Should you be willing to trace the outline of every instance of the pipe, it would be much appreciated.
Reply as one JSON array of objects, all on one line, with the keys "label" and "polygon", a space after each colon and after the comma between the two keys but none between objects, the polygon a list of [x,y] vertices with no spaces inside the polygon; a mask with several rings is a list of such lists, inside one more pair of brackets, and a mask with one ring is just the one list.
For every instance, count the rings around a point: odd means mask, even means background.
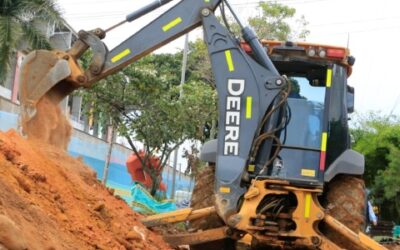
[{"label": "pipe", "polygon": [[152,11],[173,0],[154,0],[154,1],[147,5],[139,9],[134,11],[126,16],[126,21],[131,22]]}]

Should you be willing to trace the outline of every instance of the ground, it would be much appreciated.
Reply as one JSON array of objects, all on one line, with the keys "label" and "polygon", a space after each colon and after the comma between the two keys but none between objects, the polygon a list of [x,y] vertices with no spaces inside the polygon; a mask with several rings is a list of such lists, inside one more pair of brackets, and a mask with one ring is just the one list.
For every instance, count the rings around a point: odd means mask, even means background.
[{"label": "ground", "polygon": [[143,226],[140,221],[141,216],[132,211],[130,207],[122,200],[115,196],[97,180],[94,172],[79,159],[72,158],[62,149],[35,141],[28,141],[23,138],[15,131],[11,130],[5,133],[0,132],[0,250],[7,249],[13,250],[26,249],[32,250],[71,249],[170,249],[168,245],[157,235]]}]

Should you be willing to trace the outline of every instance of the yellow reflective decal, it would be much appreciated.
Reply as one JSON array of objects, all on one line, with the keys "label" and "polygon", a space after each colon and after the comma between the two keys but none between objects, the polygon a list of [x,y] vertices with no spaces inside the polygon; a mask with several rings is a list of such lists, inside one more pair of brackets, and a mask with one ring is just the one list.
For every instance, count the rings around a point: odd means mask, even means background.
[{"label": "yellow reflective decal", "polygon": [[251,119],[252,117],[252,96],[247,96],[246,101],[246,119]]},{"label": "yellow reflective decal", "polygon": [[326,152],[327,148],[327,139],[328,135],[327,137],[327,132],[323,132],[322,134],[321,149],[322,152]]},{"label": "yellow reflective decal", "polygon": [[235,70],[234,65],[232,58],[231,52],[230,50],[226,50],[225,53],[227,63],[228,67],[228,69],[231,73],[232,72]]},{"label": "yellow reflective decal", "polygon": [[309,218],[310,217],[311,203],[311,194],[309,193],[308,192],[305,196],[305,205],[304,216],[305,218]]},{"label": "yellow reflective decal", "polygon": [[209,3],[211,1],[209,0],[204,0],[205,3]]},{"label": "yellow reflective decal", "polygon": [[228,187],[220,187],[219,191],[222,193],[230,193],[230,188]]},{"label": "yellow reflective decal", "polygon": [[327,72],[326,83],[326,87],[330,88],[332,83],[332,69],[328,69]]},{"label": "yellow reflective decal", "polygon": [[124,57],[130,54],[131,52],[131,51],[129,48],[124,50],[123,51],[116,55],[117,56],[112,57],[111,61],[114,63],[120,60]]},{"label": "yellow reflective decal", "polygon": [[255,170],[255,165],[248,165],[248,171],[250,172],[254,172]]},{"label": "yellow reflective decal", "polygon": [[315,175],[315,170],[309,169],[301,169],[301,175],[304,176],[311,177],[315,177],[316,173]]},{"label": "yellow reflective decal", "polygon": [[177,25],[182,22],[182,21],[181,17],[177,17],[177,18],[173,20],[167,24],[162,27],[163,31],[166,32],[171,29]]}]

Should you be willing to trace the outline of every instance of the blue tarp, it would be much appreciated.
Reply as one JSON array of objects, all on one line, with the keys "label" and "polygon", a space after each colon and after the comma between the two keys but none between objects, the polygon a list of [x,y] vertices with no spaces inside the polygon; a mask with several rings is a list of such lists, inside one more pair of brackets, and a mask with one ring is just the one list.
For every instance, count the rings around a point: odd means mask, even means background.
[{"label": "blue tarp", "polygon": [[131,189],[132,200],[131,205],[132,208],[139,213],[148,215],[151,214],[155,214],[169,212],[177,210],[177,208],[174,202],[166,200],[161,202],[154,199],[148,191],[138,184],[135,184]]},{"label": "blue tarp", "polygon": [[396,238],[400,238],[400,225],[396,225],[393,229],[393,237]]}]

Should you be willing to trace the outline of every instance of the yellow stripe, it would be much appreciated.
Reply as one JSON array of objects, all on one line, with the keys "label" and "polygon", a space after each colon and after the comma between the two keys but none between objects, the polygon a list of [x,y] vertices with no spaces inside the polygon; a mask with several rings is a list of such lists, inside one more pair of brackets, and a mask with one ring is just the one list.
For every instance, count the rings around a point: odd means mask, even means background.
[{"label": "yellow stripe", "polygon": [[246,101],[246,119],[251,119],[252,117],[252,96],[247,96]]},{"label": "yellow stripe", "polygon": [[332,69],[328,69],[327,72],[326,83],[326,87],[330,88],[332,83]]},{"label": "yellow stripe", "polygon": [[255,170],[255,165],[251,165],[253,164],[249,165],[248,166],[248,171],[250,172],[254,172]]},{"label": "yellow stripe", "polygon": [[305,218],[309,218],[310,217],[311,203],[311,194],[309,193],[308,192],[305,196],[305,205],[304,216]]},{"label": "yellow stripe", "polygon": [[230,188],[228,187],[220,187],[220,192],[223,193],[230,193]]},{"label": "yellow stripe", "polygon": [[204,0],[205,3],[209,3],[211,1],[209,0]]},{"label": "yellow stripe", "polygon": [[129,49],[126,49],[118,54],[116,56],[112,57],[111,61],[114,63],[120,60],[124,57],[130,54],[131,52],[132,51],[128,48]]},{"label": "yellow stripe", "polygon": [[304,176],[311,177],[315,177],[315,170],[309,169],[301,169],[301,175]]},{"label": "yellow stripe", "polygon": [[171,29],[177,25],[182,22],[182,21],[181,17],[177,17],[177,18],[167,24],[162,27],[163,31],[166,32]]},{"label": "yellow stripe", "polygon": [[230,50],[226,50],[225,53],[227,63],[228,67],[228,69],[231,73],[232,72],[235,70],[232,58],[231,52]]},{"label": "yellow stripe", "polygon": [[326,132],[323,132],[322,135],[321,147],[321,151],[326,152],[327,148],[327,137],[328,137]]}]

